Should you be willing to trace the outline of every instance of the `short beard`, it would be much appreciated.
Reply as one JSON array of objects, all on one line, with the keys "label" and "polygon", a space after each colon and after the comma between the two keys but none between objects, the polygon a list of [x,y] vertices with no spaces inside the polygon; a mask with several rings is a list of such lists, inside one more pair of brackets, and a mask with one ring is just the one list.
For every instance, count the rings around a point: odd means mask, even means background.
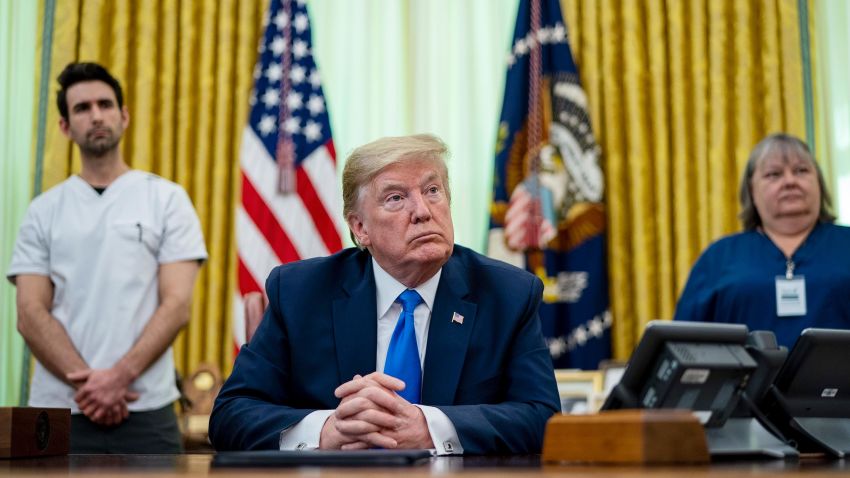
[{"label": "short beard", "polygon": [[117,148],[120,141],[120,137],[108,136],[110,137],[99,139],[101,140],[87,141],[78,145],[83,155],[91,157],[102,157],[113,151]]}]

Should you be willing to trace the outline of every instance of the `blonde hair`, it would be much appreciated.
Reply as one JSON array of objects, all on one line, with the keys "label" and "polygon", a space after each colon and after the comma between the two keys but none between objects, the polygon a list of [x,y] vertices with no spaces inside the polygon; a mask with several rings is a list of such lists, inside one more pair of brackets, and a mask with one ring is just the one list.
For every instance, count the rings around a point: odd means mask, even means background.
[{"label": "blonde hair", "polygon": [[[385,137],[356,148],[348,157],[342,175],[343,201],[343,216],[347,222],[349,217],[354,214],[364,190],[375,176],[379,174],[383,169],[391,165],[409,161],[429,161],[436,165],[443,181],[447,199],[451,199],[448,177],[448,171],[445,161],[448,151],[446,145],[436,136],[428,134],[408,135],[410,136]],[[352,232],[349,232],[353,242],[359,245]]]}]

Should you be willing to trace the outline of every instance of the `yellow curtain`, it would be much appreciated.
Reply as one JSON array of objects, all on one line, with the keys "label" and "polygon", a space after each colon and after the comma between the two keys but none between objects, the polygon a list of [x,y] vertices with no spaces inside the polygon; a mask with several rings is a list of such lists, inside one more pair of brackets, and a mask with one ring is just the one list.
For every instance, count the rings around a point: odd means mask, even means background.
[{"label": "yellow curtain", "polygon": [[797,0],[740,1],[736,0],[561,0],[571,45],[588,98],[594,128],[602,148],[609,217],[609,269],[615,358],[627,359],[648,320],[672,318],[677,297],[683,287],[693,262],[708,244],[719,237],[739,230],[737,195],[738,182],[748,154],[757,141],[770,132],[785,131],[805,138],[805,125]]},{"label": "yellow curtain", "polygon": [[[202,270],[196,285],[190,325],[179,335],[174,346],[177,369],[185,375],[203,361],[219,365],[227,374],[232,363],[231,300],[235,279],[234,202],[239,200],[238,149],[247,111],[258,41],[261,34],[261,19],[269,0],[161,1],[126,0],[59,0],[56,5],[50,73],[51,78],[45,147],[43,191],[80,170],[79,152],[60,132],[55,104],[56,76],[71,61],[96,61],[106,66],[122,83],[131,121],[122,143],[123,158],[134,168],[152,172],[176,182],[188,191],[200,218],[210,258]],[[43,45],[38,45],[38,58]]]}]

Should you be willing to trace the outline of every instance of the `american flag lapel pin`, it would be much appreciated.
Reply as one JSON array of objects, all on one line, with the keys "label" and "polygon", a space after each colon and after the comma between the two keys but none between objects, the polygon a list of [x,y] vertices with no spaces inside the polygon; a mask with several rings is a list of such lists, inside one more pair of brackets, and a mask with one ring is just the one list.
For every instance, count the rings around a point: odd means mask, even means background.
[{"label": "american flag lapel pin", "polygon": [[456,312],[454,312],[451,321],[452,323],[463,324],[464,318],[463,316]]}]

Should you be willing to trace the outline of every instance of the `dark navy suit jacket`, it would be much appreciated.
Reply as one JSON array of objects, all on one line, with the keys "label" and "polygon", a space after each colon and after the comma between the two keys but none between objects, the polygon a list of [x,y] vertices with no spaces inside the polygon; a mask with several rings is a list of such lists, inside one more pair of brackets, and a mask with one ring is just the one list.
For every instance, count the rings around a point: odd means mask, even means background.
[{"label": "dark navy suit jacket", "polygon": [[[537,311],[542,293],[542,282],[532,274],[456,245],[452,256],[443,267],[430,321],[422,384],[422,404],[438,407],[453,423],[466,454],[539,453],[547,419],[559,410],[559,399],[551,360],[542,335]],[[333,394],[335,388],[354,377],[376,371],[377,323],[376,289],[370,255],[364,251],[348,249],[329,257],[306,260],[275,268],[265,284],[270,303],[253,339],[238,354],[233,371],[217,398],[210,422],[210,438],[217,450],[278,449],[280,432],[295,424],[316,409],[335,409],[340,402]],[[464,317],[462,325],[451,320],[455,312]]]}]

